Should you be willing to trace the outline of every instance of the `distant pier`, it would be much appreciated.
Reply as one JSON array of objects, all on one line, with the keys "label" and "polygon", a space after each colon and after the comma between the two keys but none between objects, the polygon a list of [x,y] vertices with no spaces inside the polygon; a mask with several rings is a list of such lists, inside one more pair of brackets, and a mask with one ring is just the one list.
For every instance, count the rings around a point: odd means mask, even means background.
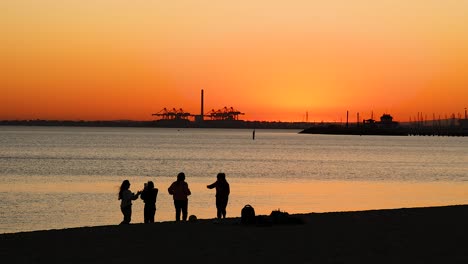
[{"label": "distant pier", "polygon": [[411,136],[440,136],[459,137],[463,137],[468,136],[468,131],[464,130],[460,127],[439,127],[441,128],[426,127],[414,128],[414,127],[408,129],[408,135]]},{"label": "distant pier", "polygon": [[393,121],[391,116],[387,114],[383,114],[380,123],[372,119],[365,120],[361,123],[349,124],[347,121],[346,124],[341,123],[333,124],[316,124],[300,132],[306,134],[324,134],[347,135],[375,135],[398,136],[436,136],[463,137],[468,136],[468,119],[452,119],[441,121],[441,120],[429,122],[419,122],[421,121],[405,123],[404,125]]}]

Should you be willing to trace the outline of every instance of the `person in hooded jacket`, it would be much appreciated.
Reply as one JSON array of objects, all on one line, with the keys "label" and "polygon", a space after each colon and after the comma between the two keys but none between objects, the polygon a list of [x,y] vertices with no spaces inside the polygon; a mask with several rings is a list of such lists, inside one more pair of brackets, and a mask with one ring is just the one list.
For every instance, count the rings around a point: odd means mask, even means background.
[{"label": "person in hooded jacket", "polygon": [[188,196],[192,194],[188,186],[187,182],[185,182],[185,174],[181,171],[177,176],[177,180],[171,184],[168,190],[169,194],[173,196],[175,211],[176,209],[176,221],[180,221],[181,214],[182,212],[182,220],[185,221],[187,220],[188,212]]}]

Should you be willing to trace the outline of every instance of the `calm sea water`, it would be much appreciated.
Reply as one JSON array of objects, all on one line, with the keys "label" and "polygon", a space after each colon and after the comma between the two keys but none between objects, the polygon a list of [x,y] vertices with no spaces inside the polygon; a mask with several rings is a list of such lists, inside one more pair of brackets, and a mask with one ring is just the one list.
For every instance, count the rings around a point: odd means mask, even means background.
[{"label": "calm sea water", "polygon": [[[109,128],[55,127],[26,127],[0,126],[0,229],[0,233],[75,227],[118,224],[122,218],[116,194],[121,182],[126,178],[132,183],[131,190],[135,192],[143,187],[143,183],[151,179],[159,190],[157,205],[156,221],[170,221],[175,218],[171,196],[166,191],[178,172],[184,171],[192,194],[189,199],[189,213],[201,218],[214,218],[216,214],[214,190],[207,189],[206,185],[215,181],[217,172],[225,172],[232,190],[228,207],[228,217],[238,217],[244,204],[251,204],[258,214],[267,214],[278,209],[292,213],[299,213],[429,206],[468,203],[468,137],[402,137],[315,135],[298,134],[299,130],[256,130],[256,138],[252,140],[252,130],[238,129]],[[134,203],[132,223],[143,222],[143,202],[137,199]]]}]

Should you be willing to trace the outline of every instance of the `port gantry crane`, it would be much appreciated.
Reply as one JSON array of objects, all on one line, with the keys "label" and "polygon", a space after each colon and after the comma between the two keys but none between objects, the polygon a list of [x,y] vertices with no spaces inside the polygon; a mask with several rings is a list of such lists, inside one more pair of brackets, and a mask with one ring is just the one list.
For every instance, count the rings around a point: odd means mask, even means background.
[{"label": "port gantry crane", "polygon": [[[204,117],[208,117],[212,120],[239,120],[239,115],[243,115],[245,114],[237,110],[232,107],[224,107],[224,108],[216,110],[213,109],[209,112],[203,115]],[[157,116],[164,120],[187,120],[192,117],[196,117],[200,115],[194,115],[184,111],[182,108],[177,109],[175,108],[170,109],[164,108],[156,113],[152,114],[153,116]]]},{"label": "port gantry crane", "polygon": [[152,114],[154,116],[158,116],[162,117],[163,120],[187,120],[190,115],[191,117],[191,114],[187,112],[186,112],[181,108],[177,109],[173,108],[172,110],[169,110],[166,108],[161,109],[158,113]]},{"label": "port gantry crane", "polygon": [[215,111],[213,108],[211,111],[206,114],[206,116],[211,118],[211,120],[239,120],[239,115],[243,115],[245,114],[237,110],[232,107],[228,108],[229,107],[225,107],[223,108]]}]

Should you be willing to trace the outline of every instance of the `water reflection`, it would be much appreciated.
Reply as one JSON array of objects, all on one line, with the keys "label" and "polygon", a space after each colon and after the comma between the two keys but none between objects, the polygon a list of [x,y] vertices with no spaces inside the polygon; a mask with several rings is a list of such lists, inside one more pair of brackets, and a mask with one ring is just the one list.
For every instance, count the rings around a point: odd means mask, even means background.
[{"label": "water reflection", "polygon": [[[298,181],[270,179],[263,181],[252,179],[230,178],[231,193],[227,211],[227,217],[239,217],[244,204],[251,204],[258,214],[270,214],[272,210],[278,209],[292,213],[324,212],[431,206],[461,204],[468,204],[468,183],[436,182],[401,182],[363,181],[359,182],[339,181]],[[34,177],[26,182],[4,183],[0,184],[0,197],[4,202],[0,206],[3,213],[0,217],[0,233],[44,229],[51,229],[86,226],[119,224],[121,216],[117,195],[120,179],[113,177],[97,182],[90,177],[87,181],[74,181],[70,178],[66,181],[47,182],[43,177]],[[193,214],[200,218],[216,218],[216,209],[213,203],[214,193],[206,189],[206,185],[212,181],[212,177],[193,178],[187,177],[192,193],[189,204],[189,215]],[[156,222],[174,220],[172,197],[166,191],[173,179],[169,177],[154,178],[146,177],[135,177],[132,181],[135,191],[147,181],[152,179],[159,191],[157,203]],[[143,201],[137,199],[134,203],[132,223],[143,223]]]}]

